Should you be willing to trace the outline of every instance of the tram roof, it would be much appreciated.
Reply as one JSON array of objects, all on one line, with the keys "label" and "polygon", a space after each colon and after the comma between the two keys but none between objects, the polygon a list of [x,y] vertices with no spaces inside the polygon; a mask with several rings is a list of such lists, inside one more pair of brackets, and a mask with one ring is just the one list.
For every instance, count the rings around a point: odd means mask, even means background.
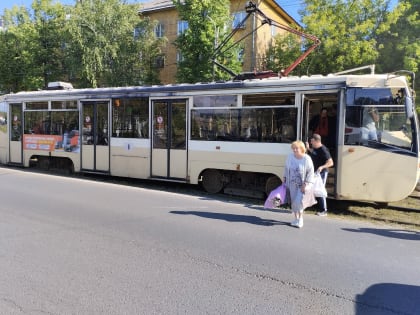
[{"label": "tram roof", "polygon": [[[22,101],[30,99],[50,99],[56,97],[98,98],[103,97],[122,97],[126,95],[149,96],[175,96],[179,93],[219,90],[230,90],[268,88],[266,89],[285,88],[290,87],[291,91],[325,90],[331,88],[335,88],[346,85],[354,87],[361,86],[384,86],[387,80],[392,80],[399,77],[383,74],[377,74],[353,75],[329,75],[325,76],[319,75],[296,77],[291,77],[254,79],[239,81],[231,81],[200,83],[195,83],[143,86],[113,87],[72,89],[58,90],[49,90],[27,91],[3,95],[4,101]],[[404,86],[404,81],[400,81],[400,86]]]}]

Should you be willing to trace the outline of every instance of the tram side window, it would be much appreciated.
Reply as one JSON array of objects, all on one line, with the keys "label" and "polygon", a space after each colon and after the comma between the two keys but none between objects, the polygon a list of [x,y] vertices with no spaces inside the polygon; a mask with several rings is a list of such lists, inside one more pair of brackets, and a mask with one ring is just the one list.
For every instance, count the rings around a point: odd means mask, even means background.
[{"label": "tram side window", "polygon": [[24,134],[50,134],[51,123],[50,118],[50,112],[48,111],[26,111],[24,115],[25,115]]},{"label": "tram side window", "polygon": [[26,110],[48,110],[48,103],[47,101],[43,101],[41,102],[28,102],[25,104]]},{"label": "tram side window", "polygon": [[77,109],[72,111],[25,111],[25,123],[24,134],[31,134],[54,135],[63,135],[66,133],[78,134],[79,130],[79,117]]},{"label": "tram side window", "polygon": [[51,111],[51,135],[63,135],[67,133],[72,136],[74,135],[78,135],[79,131],[79,118],[78,111]]},{"label": "tram side window", "polygon": [[194,96],[193,103],[195,108],[196,107],[236,107],[238,98],[237,95],[201,95],[197,96]]},{"label": "tram side window", "polygon": [[195,109],[192,111],[191,136],[191,140],[218,141],[264,142],[289,143],[296,139],[296,126],[297,108],[242,108],[240,109]]},{"label": "tram side window", "polygon": [[349,88],[347,91],[346,101],[347,105],[386,105],[399,104],[401,96],[400,94],[400,90],[396,88],[390,89],[392,88]]},{"label": "tram side window", "polygon": [[112,112],[113,118],[112,135],[113,137],[132,138],[149,138],[149,111],[148,98],[144,97],[145,98],[131,98],[113,99],[113,108]]},{"label": "tram side window", "polygon": [[65,101],[52,101],[51,104],[51,109],[54,110],[59,110],[72,109],[76,110],[77,108],[77,101],[75,100],[67,100]]},{"label": "tram side window", "polygon": [[21,141],[22,139],[22,116],[21,118],[22,112],[22,104],[11,104],[11,127],[10,140],[13,141]]},{"label": "tram side window", "polygon": [[0,102],[0,136],[2,135],[6,135],[7,133],[8,112],[7,107],[8,109],[8,104],[4,102],[5,103]]},{"label": "tram side window", "polygon": [[201,109],[197,110],[192,110],[191,115],[191,140],[215,140],[238,141],[240,136],[238,125],[239,109]]},{"label": "tram side window", "polygon": [[264,94],[249,94],[243,95],[242,101],[244,106],[277,106],[281,105],[285,106],[286,105],[293,106],[295,103],[295,93],[266,93]]}]

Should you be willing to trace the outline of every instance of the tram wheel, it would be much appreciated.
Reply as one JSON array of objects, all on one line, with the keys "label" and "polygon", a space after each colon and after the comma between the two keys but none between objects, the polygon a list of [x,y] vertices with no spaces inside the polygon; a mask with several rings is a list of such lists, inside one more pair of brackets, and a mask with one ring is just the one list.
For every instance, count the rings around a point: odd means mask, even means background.
[{"label": "tram wheel", "polygon": [[203,172],[202,177],[202,186],[206,192],[211,193],[217,193],[221,191],[223,187],[223,176],[221,172],[217,170],[213,169],[208,169]]},{"label": "tram wheel", "polygon": [[267,179],[265,187],[265,192],[267,196],[271,193],[270,192],[276,188],[281,185],[282,181],[276,176],[271,176]]}]

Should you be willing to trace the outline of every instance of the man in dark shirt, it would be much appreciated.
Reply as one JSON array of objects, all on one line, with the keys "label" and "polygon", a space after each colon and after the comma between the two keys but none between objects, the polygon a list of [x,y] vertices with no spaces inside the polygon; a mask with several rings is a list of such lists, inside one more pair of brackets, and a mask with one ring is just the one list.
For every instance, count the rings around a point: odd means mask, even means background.
[{"label": "man in dark shirt", "polygon": [[[307,141],[306,145],[307,149],[310,156],[313,162],[314,166],[314,171],[319,173],[325,186],[328,174],[328,168],[334,166],[333,160],[329,151],[327,147],[322,144],[321,139],[321,135],[314,133],[311,138],[311,147]],[[322,216],[327,216],[327,205],[325,197],[318,197],[318,203],[321,211],[316,214]]]}]

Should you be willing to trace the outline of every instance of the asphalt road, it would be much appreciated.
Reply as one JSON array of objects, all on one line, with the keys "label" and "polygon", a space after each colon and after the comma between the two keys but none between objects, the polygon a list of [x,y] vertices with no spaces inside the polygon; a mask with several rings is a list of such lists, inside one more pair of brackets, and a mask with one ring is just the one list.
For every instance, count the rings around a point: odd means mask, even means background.
[{"label": "asphalt road", "polygon": [[265,314],[420,314],[420,233],[396,230],[387,226],[306,215],[303,229],[292,228],[288,223],[293,219],[290,213],[264,210],[261,204],[245,204],[215,197],[195,196],[171,192],[34,173],[0,167],[0,314]]}]

